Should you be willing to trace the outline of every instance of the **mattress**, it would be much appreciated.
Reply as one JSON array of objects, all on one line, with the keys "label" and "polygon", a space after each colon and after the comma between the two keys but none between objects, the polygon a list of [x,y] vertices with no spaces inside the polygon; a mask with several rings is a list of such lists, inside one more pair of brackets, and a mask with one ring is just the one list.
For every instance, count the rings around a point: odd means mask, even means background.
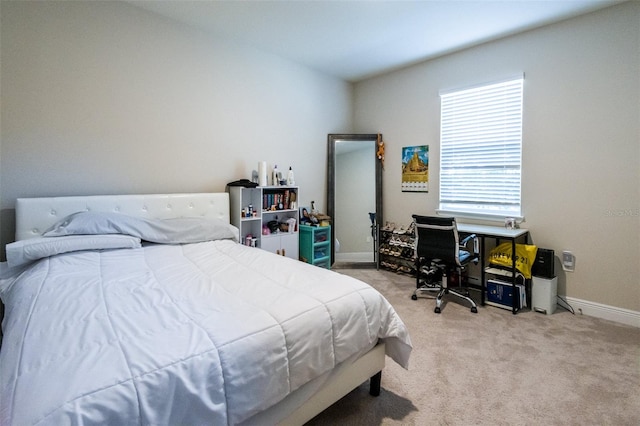
[{"label": "mattress", "polygon": [[6,306],[3,344],[0,353],[0,424],[238,424],[285,399],[291,393],[343,363],[362,355],[383,339],[388,355],[406,369],[412,345],[406,328],[388,301],[368,284],[338,273],[225,240],[190,244],[149,244],[135,249],[90,250],[58,254],[15,269],[4,270],[0,285],[0,296]]}]

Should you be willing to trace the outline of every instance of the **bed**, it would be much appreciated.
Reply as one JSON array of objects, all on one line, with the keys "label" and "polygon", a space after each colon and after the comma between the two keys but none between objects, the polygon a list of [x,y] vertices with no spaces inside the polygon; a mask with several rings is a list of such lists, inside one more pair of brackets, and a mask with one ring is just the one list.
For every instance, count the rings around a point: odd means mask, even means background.
[{"label": "bed", "polygon": [[386,299],[372,287],[353,278],[237,243],[237,229],[229,224],[229,201],[227,193],[93,196],[18,199],[16,203],[16,242],[7,245],[7,261],[0,264],[0,296],[5,305],[4,333],[0,356],[0,424],[257,424],[302,424],[371,377],[371,394],[379,393],[380,377],[387,355],[407,369],[412,345],[406,327]]}]

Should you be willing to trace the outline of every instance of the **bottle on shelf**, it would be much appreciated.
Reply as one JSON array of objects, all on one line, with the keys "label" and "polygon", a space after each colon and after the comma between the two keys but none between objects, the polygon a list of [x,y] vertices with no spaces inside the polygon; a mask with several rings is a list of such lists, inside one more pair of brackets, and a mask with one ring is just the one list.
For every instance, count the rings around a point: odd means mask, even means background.
[{"label": "bottle on shelf", "polygon": [[295,186],[294,173],[291,166],[290,165],[287,177],[287,185],[293,186],[294,184]]},{"label": "bottle on shelf", "polygon": [[272,185],[274,186],[278,186],[279,184],[279,173],[278,169],[277,164],[274,164],[274,166],[272,174]]}]

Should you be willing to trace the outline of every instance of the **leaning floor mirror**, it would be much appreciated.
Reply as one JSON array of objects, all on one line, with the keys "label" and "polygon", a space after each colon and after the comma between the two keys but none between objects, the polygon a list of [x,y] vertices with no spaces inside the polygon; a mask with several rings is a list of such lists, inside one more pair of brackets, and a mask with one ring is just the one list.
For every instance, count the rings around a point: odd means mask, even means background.
[{"label": "leaning floor mirror", "polygon": [[327,214],[331,217],[332,226],[331,263],[336,267],[379,267],[378,247],[379,237],[379,225],[382,221],[382,163],[378,156],[379,144],[383,144],[381,134],[328,134]]}]

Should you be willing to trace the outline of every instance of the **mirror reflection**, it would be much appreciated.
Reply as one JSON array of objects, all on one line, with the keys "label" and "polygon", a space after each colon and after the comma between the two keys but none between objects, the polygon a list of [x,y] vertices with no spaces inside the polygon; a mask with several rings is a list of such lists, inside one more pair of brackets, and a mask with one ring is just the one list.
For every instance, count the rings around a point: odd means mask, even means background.
[{"label": "mirror reflection", "polygon": [[377,267],[377,225],[381,219],[381,180],[378,176],[381,171],[376,157],[377,145],[377,135],[329,135],[329,157],[328,210],[332,220],[333,232],[332,251],[332,263],[339,267]]}]

